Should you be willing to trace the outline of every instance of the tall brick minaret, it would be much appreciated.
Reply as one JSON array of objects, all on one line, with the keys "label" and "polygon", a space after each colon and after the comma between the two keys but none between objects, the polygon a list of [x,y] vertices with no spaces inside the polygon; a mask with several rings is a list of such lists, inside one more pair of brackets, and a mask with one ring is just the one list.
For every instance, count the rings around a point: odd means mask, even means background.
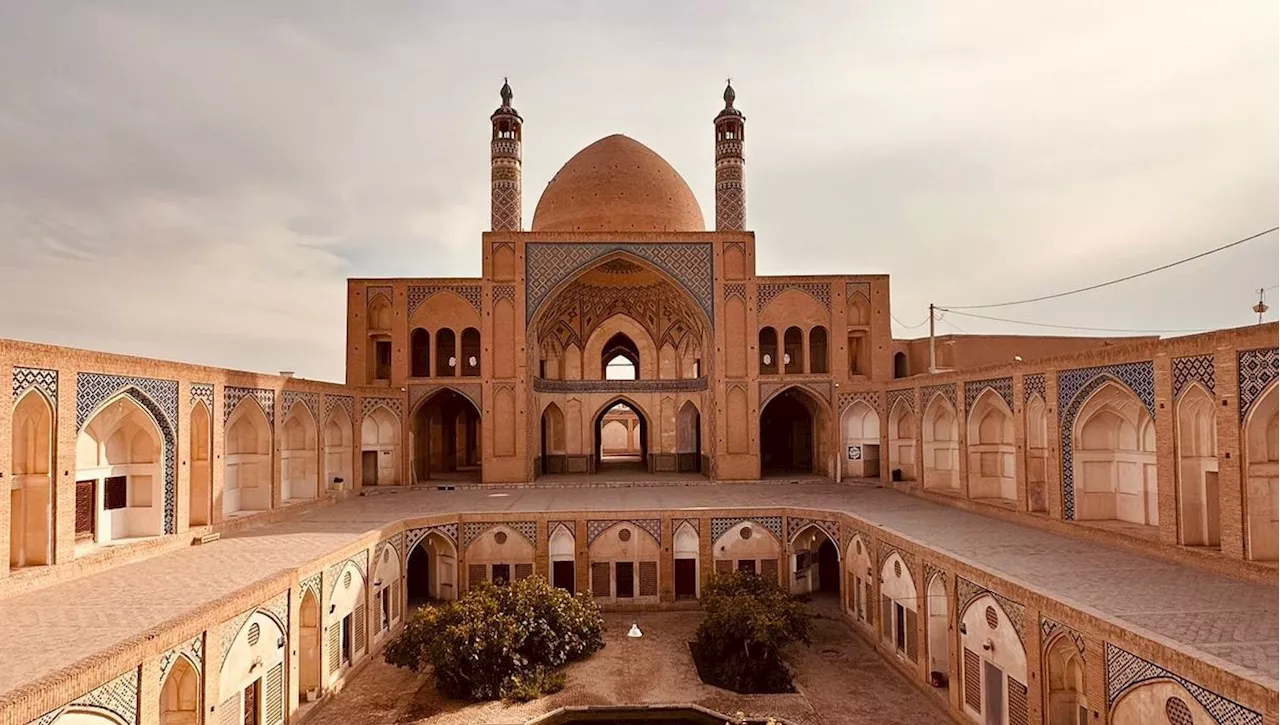
[{"label": "tall brick minaret", "polygon": [[522,231],[521,152],[522,118],[511,105],[513,94],[506,78],[500,91],[502,105],[491,115],[492,129],[491,152],[491,231]]},{"label": "tall brick minaret", "polygon": [[716,149],[715,154],[716,172],[715,198],[717,231],[741,231],[746,229],[746,202],[744,140],[745,116],[733,106],[736,95],[731,84],[727,84],[724,94],[725,107],[715,118]]}]

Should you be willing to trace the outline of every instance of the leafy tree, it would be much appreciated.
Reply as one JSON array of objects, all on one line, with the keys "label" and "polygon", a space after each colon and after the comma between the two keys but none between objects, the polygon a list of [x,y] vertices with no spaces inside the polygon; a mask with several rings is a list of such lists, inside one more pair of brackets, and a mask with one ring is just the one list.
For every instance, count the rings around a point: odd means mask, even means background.
[{"label": "leafy tree", "polygon": [[448,695],[466,699],[532,699],[563,687],[563,676],[552,671],[563,664],[588,656],[603,647],[603,622],[597,604],[586,595],[575,596],[549,585],[544,578],[534,576],[499,587],[484,583],[470,590],[461,600],[436,607],[423,607],[407,620],[405,628],[383,651],[387,663],[417,671],[430,667],[438,690]]},{"label": "leafy tree", "polygon": [[790,674],[780,655],[785,647],[796,642],[808,643],[812,627],[811,616],[803,603],[786,592],[775,582],[747,572],[733,572],[715,576],[703,591],[704,618],[697,632],[694,648],[700,674],[709,683],[743,693],[791,691]]}]

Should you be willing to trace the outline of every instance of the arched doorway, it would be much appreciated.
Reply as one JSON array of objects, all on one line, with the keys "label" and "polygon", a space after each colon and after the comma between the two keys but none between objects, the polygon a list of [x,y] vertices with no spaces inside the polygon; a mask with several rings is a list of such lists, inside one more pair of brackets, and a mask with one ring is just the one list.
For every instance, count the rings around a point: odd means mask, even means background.
[{"label": "arched doorway", "polygon": [[1190,546],[1220,546],[1220,516],[1217,469],[1218,469],[1213,399],[1199,383],[1193,383],[1182,393],[1177,405],[1176,430],[1177,458],[1177,498],[1181,543]]},{"label": "arched doorway", "polygon": [[917,423],[915,413],[903,399],[899,399],[893,404],[889,417],[889,457],[890,477],[891,481],[916,481],[916,433]]},{"label": "arched doorway", "polygon": [[451,389],[444,389],[430,396],[419,405],[412,418],[414,475],[417,481],[448,479],[453,480],[479,480],[481,472],[481,423],[479,411],[469,398]]},{"label": "arched doorway", "polygon": [[700,414],[693,401],[686,401],[679,411],[677,422],[677,472],[699,472],[703,470],[702,459]]},{"label": "arched doorway", "polygon": [[950,639],[948,633],[948,603],[943,574],[932,576],[928,584],[926,601],[927,615],[927,637],[930,680],[937,685],[948,682],[950,652]]},{"label": "arched doorway", "polygon": [[197,401],[191,411],[190,451],[191,465],[189,492],[189,527],[209,525],[212,505],[211,430],[211,416],[208,408],[203,401]]},{"label": "arched doorway", "polygon": [[841,457],[844,476],[855,477],[878,478],[880,467],[880,425],[878,413],[866,402],[860,400],[855,402],[844,412],[842,425],[844,448],[844,453]]},{"label": "arched doorway", "polygon": [[793,388],[785,391],[770,400],[761,413],[760,435],[761,445],[761,468],[763,476],[816,472],[815,405],[806,395]]},{"label": "arched doorway", "polygon": [[1082,655],[1069,635],[1061,634],[1048,645],[1045,655],[1045,680],[1047,692],[1046,708],[1048,725],[1073,725],[1086,721],[1088,708],[1085,672]]},{"label": "arched doorway", "polygon": [[792,562],[790,576],[792,593],[797,595],[815,593],[832,594],[839,598],[841,587],[839,552],[827,531],[818,525],[811,524],[795,533],[791,540]]},{"label": "arched doorway", "polygon": [[406,563],[406,576],[405,583],[408,611],[411,612],[431,601],[449,601],[457,598],[456,577],[457,554],[453,544],[438,532],[432,530],[411,551]]},{"label": "arched doorway", "polygon": [[819,589],[822,593],[840,596],[840,573],[839,554],[836,546],[831,539],[827,538],[818,546],[817,557],[819,576]]},{"label": "arched doorway", "polygon": [[1025,407],[1026,423],[1026,466],[1028,509],[1032,512],[1048,512],[1049,492],[1047,482],[1048,448],[1048,432],[1046,410],[1046,404],[1039,394],[1032,394]]},{"label": "arched doorway", "polygon": [[640,354],[637,346],[633,340],[624,333],[618,332],[611,337],[603,346],[601,356],[601,379],[610,380],[638,380],[640,368]]},{"label": "arched doorway", "polygon": [[339,490],[353,486],[352,468],[353,460],[353,431],[351,419],[347,409],[338,404],[332,411],[326,423],[324,444],[325,478],[327,485]]},{"label": "arched doorway", "polygon": [[165,678],[161,693],[160,725],[194,725],[198,722],[199,704],[199,679],[197,671],[184,656],[178,656]]},{"label": "arched doorway", "polygon": [[1158,525],[1156,452],[1154,422],[1146,407],[1132,391],[1118,383],[1108,381],[1092,394],[1080,409],[1074,425],[1074,482],[1075,518],[1081,521],[1088,520],[1121,521],[1154,527]]},{"label": "arched doorway", "polygon": [[597,414],[594,427],[595,435],[595,473],[648,472],[648,432],[646,418],[638,406],[624,399],[619,399],[607,405]]},{"label": "arched doorway", "polygon": [[539,470],[541,474],[561,474],[566,472],[567,466],[566,431],[564,413],[555,402],[549,404],[543,413],[541,421],[541,438]]},{"label": "arched doorway", "polygon": [[76,455],[76,540],[83,538],[101,544],[133,538],[164,534],[164,505],[163,434],[155,419],[129,395],[122,395],[97,411],[84,427],[77,440]]},{"label": "arched doorway", "polygon": [[322,673],[321,662],[321,617],[320,604],[315,591],[308,588],[301,601],[299,613],[300,620],[299,667],[299,693],[310,702],[318,694],[322,686],[321,677]]},{"label": "arched doorway", "polygon": [[397,417],[387,407],[380,405],[365,416],[362,425],[362,446],[361,451],[362,485],[368,486],[383,485],[397,485],[399,481],[399,454],[400,426]]}]

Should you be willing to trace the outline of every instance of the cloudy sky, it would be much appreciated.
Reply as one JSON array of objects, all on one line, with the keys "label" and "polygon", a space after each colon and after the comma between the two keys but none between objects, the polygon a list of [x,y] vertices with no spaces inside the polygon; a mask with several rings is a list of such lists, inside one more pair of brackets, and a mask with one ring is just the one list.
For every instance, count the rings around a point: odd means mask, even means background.
[{"label": "cloudy sky", "polygon": [[[983,304],[1062,291],[1155,266],[1270,228],[1277,220],[1277,4],[1272,0],[1230,2],[1075,0],[932,2],[351,2],[0,0],[0,336],[335,380],[343,376],[345,278],[352,276],[471,276],[480,273],[480,234],[488,225],[488,120],[504,75],[510,76],[525,123],[525,224],[545,183],[577,149],[608,133],[624,132],[657,150],[687,178],[709,219],[713,218],[711,124],[728,74],[748,119],[749,216],[762,273],[891,273],[895,316],[908,326],[925,320],[927,305]],[[1097,293],[976,313],[1052,324],[1144,330],[1194,330],[1250,324],[1257,288],[1276,285],[1279,260],[1275,234],[1203,260]],[[939,324],[940,332],[1068,332],[952,315]],[[895,325],[898,337],[924,332]]]}]

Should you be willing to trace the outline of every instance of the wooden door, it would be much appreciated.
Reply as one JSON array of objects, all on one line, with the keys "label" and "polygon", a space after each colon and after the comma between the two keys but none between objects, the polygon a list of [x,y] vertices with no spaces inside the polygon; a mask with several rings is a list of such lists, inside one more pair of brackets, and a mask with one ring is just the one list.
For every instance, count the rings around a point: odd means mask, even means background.
[{"label": "wooden door", "polygon": [[365,486],[376,486],[378,478],[377,474],[378,466],[378,451],[362,451],[361,462],[362,460],[362,484]]},{"label": "wooden door", "polygon": [[77,540],[94,538],[96,533],[96,480],[76,481],[75,526],[75,536]]},{"label": "wooden door", "polygon": [[616,562],[615,585],[617,598],[634,598],[634,566],[633,562]]},{"label": "wooden door", "polygon": [[688,558],[674,559],[675,598],[696,598],[697,590],[696,559]]},{"label": "wooden door", "polygon": [[260,678],[245,688],[243,702],[244,706],[243,711],[243,721],[244,725],[260,725],[258,700],[261,681]]}]

